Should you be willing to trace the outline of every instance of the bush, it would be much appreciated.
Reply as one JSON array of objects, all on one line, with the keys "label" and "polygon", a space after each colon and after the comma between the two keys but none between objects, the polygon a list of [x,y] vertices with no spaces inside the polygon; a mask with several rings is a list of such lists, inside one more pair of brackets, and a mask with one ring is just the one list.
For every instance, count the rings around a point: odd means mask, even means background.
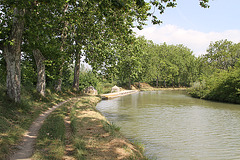
[{"label": "bush", "polygon": [[96,88],[98,83],[99,83],[99,81],[95,74],[93,72],[89,71],[85,72],[81,72],[80,74],[79,83],[79,88],[81,91],[90,86],[94,86],[92,87]]},{"label": "bush", "polygon": [[223,102],[240,103],[240,69],[233,69],[229,71],[223,71],[217,72],[210,76],[200,77],[204,80],[198,81],[200,82],[195,82],[189,92],[192,96],[206,99],[211,100],[219,101]]}]

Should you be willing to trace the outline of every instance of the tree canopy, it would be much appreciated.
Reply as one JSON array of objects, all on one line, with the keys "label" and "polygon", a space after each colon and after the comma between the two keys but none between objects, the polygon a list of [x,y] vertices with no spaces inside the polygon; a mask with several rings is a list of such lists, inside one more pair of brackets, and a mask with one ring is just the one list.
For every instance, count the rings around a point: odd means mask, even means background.
[{"label": "tree canopy", "polygon": [[[88,0],[84,1],[78,0],[24,0],[20,1],[10,0],[2,0],[0,3],[1,12],[0,13],[0,49],[3,55],[2,57],[6,62],[6,76],[7,92],[8,96],[16,102],[20,102],[20,98],[22,75],[21,70],[28,71],[21,69],[21,60],[27,58],[29,62],[35,63],[36,74],[37,80],[35,80],[37,91],[44,96],[46,80],[52,80],[56,91],[61,91],[64,72],[69,69],[71,63],[76,62],[76,72],[73,86],[78,89],[78,77],[80,58],[85,56],[87,61],[95,68],[100,64],[111,65],[114,61],[117,48],[124,45],[132,53],[138,51],[139,48],[130,43],[133,35],[132,28],[136,27],[141,29],[149,17],[153,24],[159,24],[162,22],[156,16],[151,8],[156,8],[162,15],[167,7],[174,7],[177,5],[176,0],[165,0],[159,1],[155,0],[147,2],[143,0]],[[200,0],[200,6],[207,8],[208,0]],[[142,72],[137,59],[132,64],[139,66],[135,72]],[[136,79],[138,74],[134,73],[130,76]]]}]

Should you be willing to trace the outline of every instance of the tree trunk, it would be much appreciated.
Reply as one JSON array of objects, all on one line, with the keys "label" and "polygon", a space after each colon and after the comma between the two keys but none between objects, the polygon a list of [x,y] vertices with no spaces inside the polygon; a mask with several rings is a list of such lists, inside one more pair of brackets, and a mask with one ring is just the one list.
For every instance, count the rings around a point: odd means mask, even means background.
[{"label": "tree trunk", "polygon": [[36,85],[37,92],[43,96],[45,96],[46,79],[45,72],[45,67],[44,60],[45,60],[40,50],[38,49],[34,50],[33,49],[34,60],[35,58],[37,69],[37,76],[38,74],[37,83],[37,87]]},{"label": "tree trunk", "polygon": [[80,67],[80,60],[81,58],[80,53],[76,53],[75,56],[76,57],[75,62],[74,74],[73,89],[77,90],[78,92],[79,88],[79,81]]},{"label": "tree trunk", "polygon": [[[55,86],[55,90],[56,92],[61,92],[61,86],[62,86],[62,78],[58,78],[58,80],[57,79],[56,86]],[[59,76],[60,76],[60,73]],[[61,75],[63,75],[61,74]],[[62,73],[62,72],[61,72]]]},{"label": "tree trunk", "polygon": [[[64,56],[65,52],[64,54],[64,48],[67,36],[68,25],[68,21],[64,21],[64,27],[62,31],[61,38],[61,47],[60,49],[62,53],[61,58],[61,60],[59,60],[63,63],[60,65],[58,78],[56,83],[55,90],[57,92],[61,92],[62,80],[63,72],[63,68],[65,63]],[[66,4],[66,5],[63,12],[64,12],[64,16],[65,16],[68,8],[68,4]]]},{"label": "tree trunk", "polygon": [[129,77],[129,89],[131,89],[131,79]]},{"label": "tree trunk", "polygon": [[4,51],[3,49],[4,57],[6,62],[7,70],[7,77],[6,82],[7,90],[7,94],[10,98],[16,102],[20,102],[21,98],[21,71],[20,65],[21,59],[21,50],[22,36],[24,28],[24,22],[23,17],[26,11],[22,9],[22,10],[15,8],[14,10],[14,14],[12,27],[10,32],[9,39],[10,42],[8,44],[4,45]]},{"label": "tree trunk", "polygon": [[181,86],[180,81],[180,77],[178,77],[178,88],[182,87]]},{"label": "tree trunk", "polygon": [[156,82],[156,86],[158,89],[159,83],[158,85],[159,81],[159,76],[157,76]]},{"label": "tree trunk", "polygon": [[61,92],[62,83],[63,71],[64,63],[66,62],[63,62],[60,67],[58,78],[56,82],[55,91],[57,92]]}]

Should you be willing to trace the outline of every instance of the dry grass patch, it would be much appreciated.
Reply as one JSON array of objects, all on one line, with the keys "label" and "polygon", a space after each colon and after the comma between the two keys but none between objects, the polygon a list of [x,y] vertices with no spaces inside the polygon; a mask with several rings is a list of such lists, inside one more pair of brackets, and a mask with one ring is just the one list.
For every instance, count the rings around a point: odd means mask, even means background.
[{"label": "dry grass patch", "polygon": [[93,97],[84,97],[82,102],[77,104],[75,114],[76,118],[77,116],[76,123],[76,130],[75,137],[78,138],[80,137],[81,145],[80,149],[76,149],[76,154],[78,159],[95,160],[112,160],[117,159],[115,160],[130,159],[139,159],[137,160],[145,159],[142,154],[140,150],[129,141],[122,136],[119,131],[120,128],[114,125],[109,123],[103,115],[102,115],[93,107],[99,100]]}]

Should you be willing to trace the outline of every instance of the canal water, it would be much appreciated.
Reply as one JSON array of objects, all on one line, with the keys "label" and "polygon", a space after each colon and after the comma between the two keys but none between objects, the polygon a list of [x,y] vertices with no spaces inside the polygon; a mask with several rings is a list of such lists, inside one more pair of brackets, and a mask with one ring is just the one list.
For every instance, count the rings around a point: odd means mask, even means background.
[{"label": "canal water", "polygon": [[144,92],[140,92],[130,95],[110,100],[101,101],[96,108],[104,114],[110,122],[112,122],[121,128],[122,134],[130,140],[140,142],[145,147],[145,155],[153,159],[172,160],[240,160],[240,105],[213,102],[192,98],[183,91],[148,91]]}]

